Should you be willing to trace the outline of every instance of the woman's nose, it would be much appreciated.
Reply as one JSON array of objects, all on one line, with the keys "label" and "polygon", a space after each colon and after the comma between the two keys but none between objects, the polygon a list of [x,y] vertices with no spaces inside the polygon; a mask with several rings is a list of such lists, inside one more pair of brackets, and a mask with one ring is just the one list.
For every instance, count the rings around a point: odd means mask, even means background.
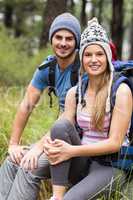
[{"label": "woman's nose", "polygon": [[94,53],[91,58],[92,62],[94,62],[98,59],[96,59],[96,55]]}]

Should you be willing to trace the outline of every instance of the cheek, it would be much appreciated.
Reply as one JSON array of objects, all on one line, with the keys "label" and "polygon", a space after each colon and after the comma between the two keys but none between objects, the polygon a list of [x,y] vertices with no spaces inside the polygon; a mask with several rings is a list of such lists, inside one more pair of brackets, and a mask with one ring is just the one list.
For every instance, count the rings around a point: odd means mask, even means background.
[{"label": "cheek", "polygon": [[89,62],[89,59],[85,57],[83,57],[83,59],[82,63],[84,67],[88,66]]},{"label": "cheek", "polygon": [[75,49],[76,44],[75,41],[72,42],[68,45],[73,49]]},{"label": "cheek", "polygon": [[102,62],[105,69],[107,66],[107,59],[103,59],[103,60]]}]

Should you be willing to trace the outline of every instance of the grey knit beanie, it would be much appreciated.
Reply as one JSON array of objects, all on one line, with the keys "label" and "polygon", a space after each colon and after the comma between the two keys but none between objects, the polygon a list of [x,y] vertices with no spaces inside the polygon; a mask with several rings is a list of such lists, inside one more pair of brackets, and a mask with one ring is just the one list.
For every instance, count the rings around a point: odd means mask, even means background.
[{"label": "grey knit beanie", "polygon": [[79,48],[80,38],[81,33],[81,29],[78,19],[76,17],[69,13],[64,13],[60,15],[55,18],[51,25],[49,32],[49,39],[51,42],[54,33],[61,29],[66,29],[70,31],[74,34],[76,41],[76,48]]}]

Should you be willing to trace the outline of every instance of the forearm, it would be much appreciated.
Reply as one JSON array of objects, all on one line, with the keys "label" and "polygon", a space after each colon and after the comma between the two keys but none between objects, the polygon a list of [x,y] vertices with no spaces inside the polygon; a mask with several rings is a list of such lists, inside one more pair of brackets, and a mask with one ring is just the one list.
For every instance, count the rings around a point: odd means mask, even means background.
[{"label": "forearm", "polygon": [[110,141],[110,139],[106,139],[108,140],[100,141],[101,142],[85,145],[83,145],[71,146],[71,153],[70,151],[71,157],[86,156],[96,156],[108,154],[113,153],[118,151],[120,147],[120,144],[118,144],[114,141]]},{"label": "forearm", "polygon": [[20,139],[23,131],[26,125],[31,112],[31,111],[27,109],[28,110],[22,110],[24,109],[20,108],[17,113],[15,119],[13,123],[11,135],[9,144],[11,145],[15,144],[19,144],[20,143]]}]

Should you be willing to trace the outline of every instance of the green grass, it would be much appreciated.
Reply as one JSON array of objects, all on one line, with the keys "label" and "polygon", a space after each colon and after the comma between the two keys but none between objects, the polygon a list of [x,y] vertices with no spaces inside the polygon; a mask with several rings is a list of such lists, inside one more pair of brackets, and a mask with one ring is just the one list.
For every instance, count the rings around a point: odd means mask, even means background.
[{"label": "green grass", "polygon": [[[6,157],[11,130],[12,125],[15,115],[17,108],[23,97],[25,92],[25,88],[24,86],[28,84],[36,67],[41,63],[43,59],[47,57],[47,55],[51,54],[52,52],[50,48],[44,49],[40,51],[35,55],[29,55],[29,51],[26,38],[22,38],[16,39],[10,37],[5,29],[0,25],[0,62],[1,60],[0,67],[0,165]],[[50,128],[58,115],[58,103],[55,97],[53,109],[49,108],[49,99],[45,92],[40,101],[34,110],[23,133],[22,138],[22,144],[30,144],[34,143],[44,135]],[[132,200],[133,195],[132,193],[133,183],[128,183],[128,181],[121,195],[125,195],[122,200]],[[46,189],[48,186],[48,191],[50,191],[49,184],[42,184],[42,191],[40,198],[42,200],[49,198],[49,193],[46,194]],[[98,200],[120,200],[120,194],[119,189],[116,193],[108,199],[103,196]]]},{"label": "green grass", "polygon": [[[22,99],[25,92],[25,88],[23,87],[1,87],[0,90],[0,139],[0,161],[2,162],[6,156],[8,145],[8,141],[9,141],[12,124],[14,119],[17,108]],[[50,128],[57,117],[58,113],[58,105],[57,100],[58,99],[54,98],[54,102],[53,109],[49,108],[49,99],[46,93],[47,92],[45,92],[40,100],[40,101],[34,110],[32,114],[24,131],[22,138],[22,143],[25,144],[31,144],[35,142],[45,134],[49,129]],[[120,194],[119,189],[108,199],[107,199],[103,196],[97,200],[120,200],[121,198],[120,197],[122,193],[123,198],[122,200],[133,200],[129,197],[132,195],[133,197],[132,191],[133,183],[128,183],[125,187],[123,192],[121,193]],[[44,184],[43,182],[41,189],[39,200],[46,199],[48,199],[50,195],[50,187],[48,183]]]},{"label": "green grass", "polygon": [[[9,141],[12,124],[14,119],[17,108],[23,97],[25,91],[25,87],[2,87],[4,88],[0,88],[0,97],[1,95],[0,102],[0,139],[1,137],[0,144],[0,160],[3,160],[6,154],[8,145],[8,141]],[[30,144],[36,142],[40,137],[41,139],[42,135],[46,133],[52,125],[55,120],[56,119],[58,114],[57,103],[56,99],[55,98],[54,104],[55,104],[53,108],[49,108],[49,98],[48,98],[46,93],[44,93],[38,104],[34,110],[32,114],[24,131],[22,138],[22,143],[25,144]]]}]

